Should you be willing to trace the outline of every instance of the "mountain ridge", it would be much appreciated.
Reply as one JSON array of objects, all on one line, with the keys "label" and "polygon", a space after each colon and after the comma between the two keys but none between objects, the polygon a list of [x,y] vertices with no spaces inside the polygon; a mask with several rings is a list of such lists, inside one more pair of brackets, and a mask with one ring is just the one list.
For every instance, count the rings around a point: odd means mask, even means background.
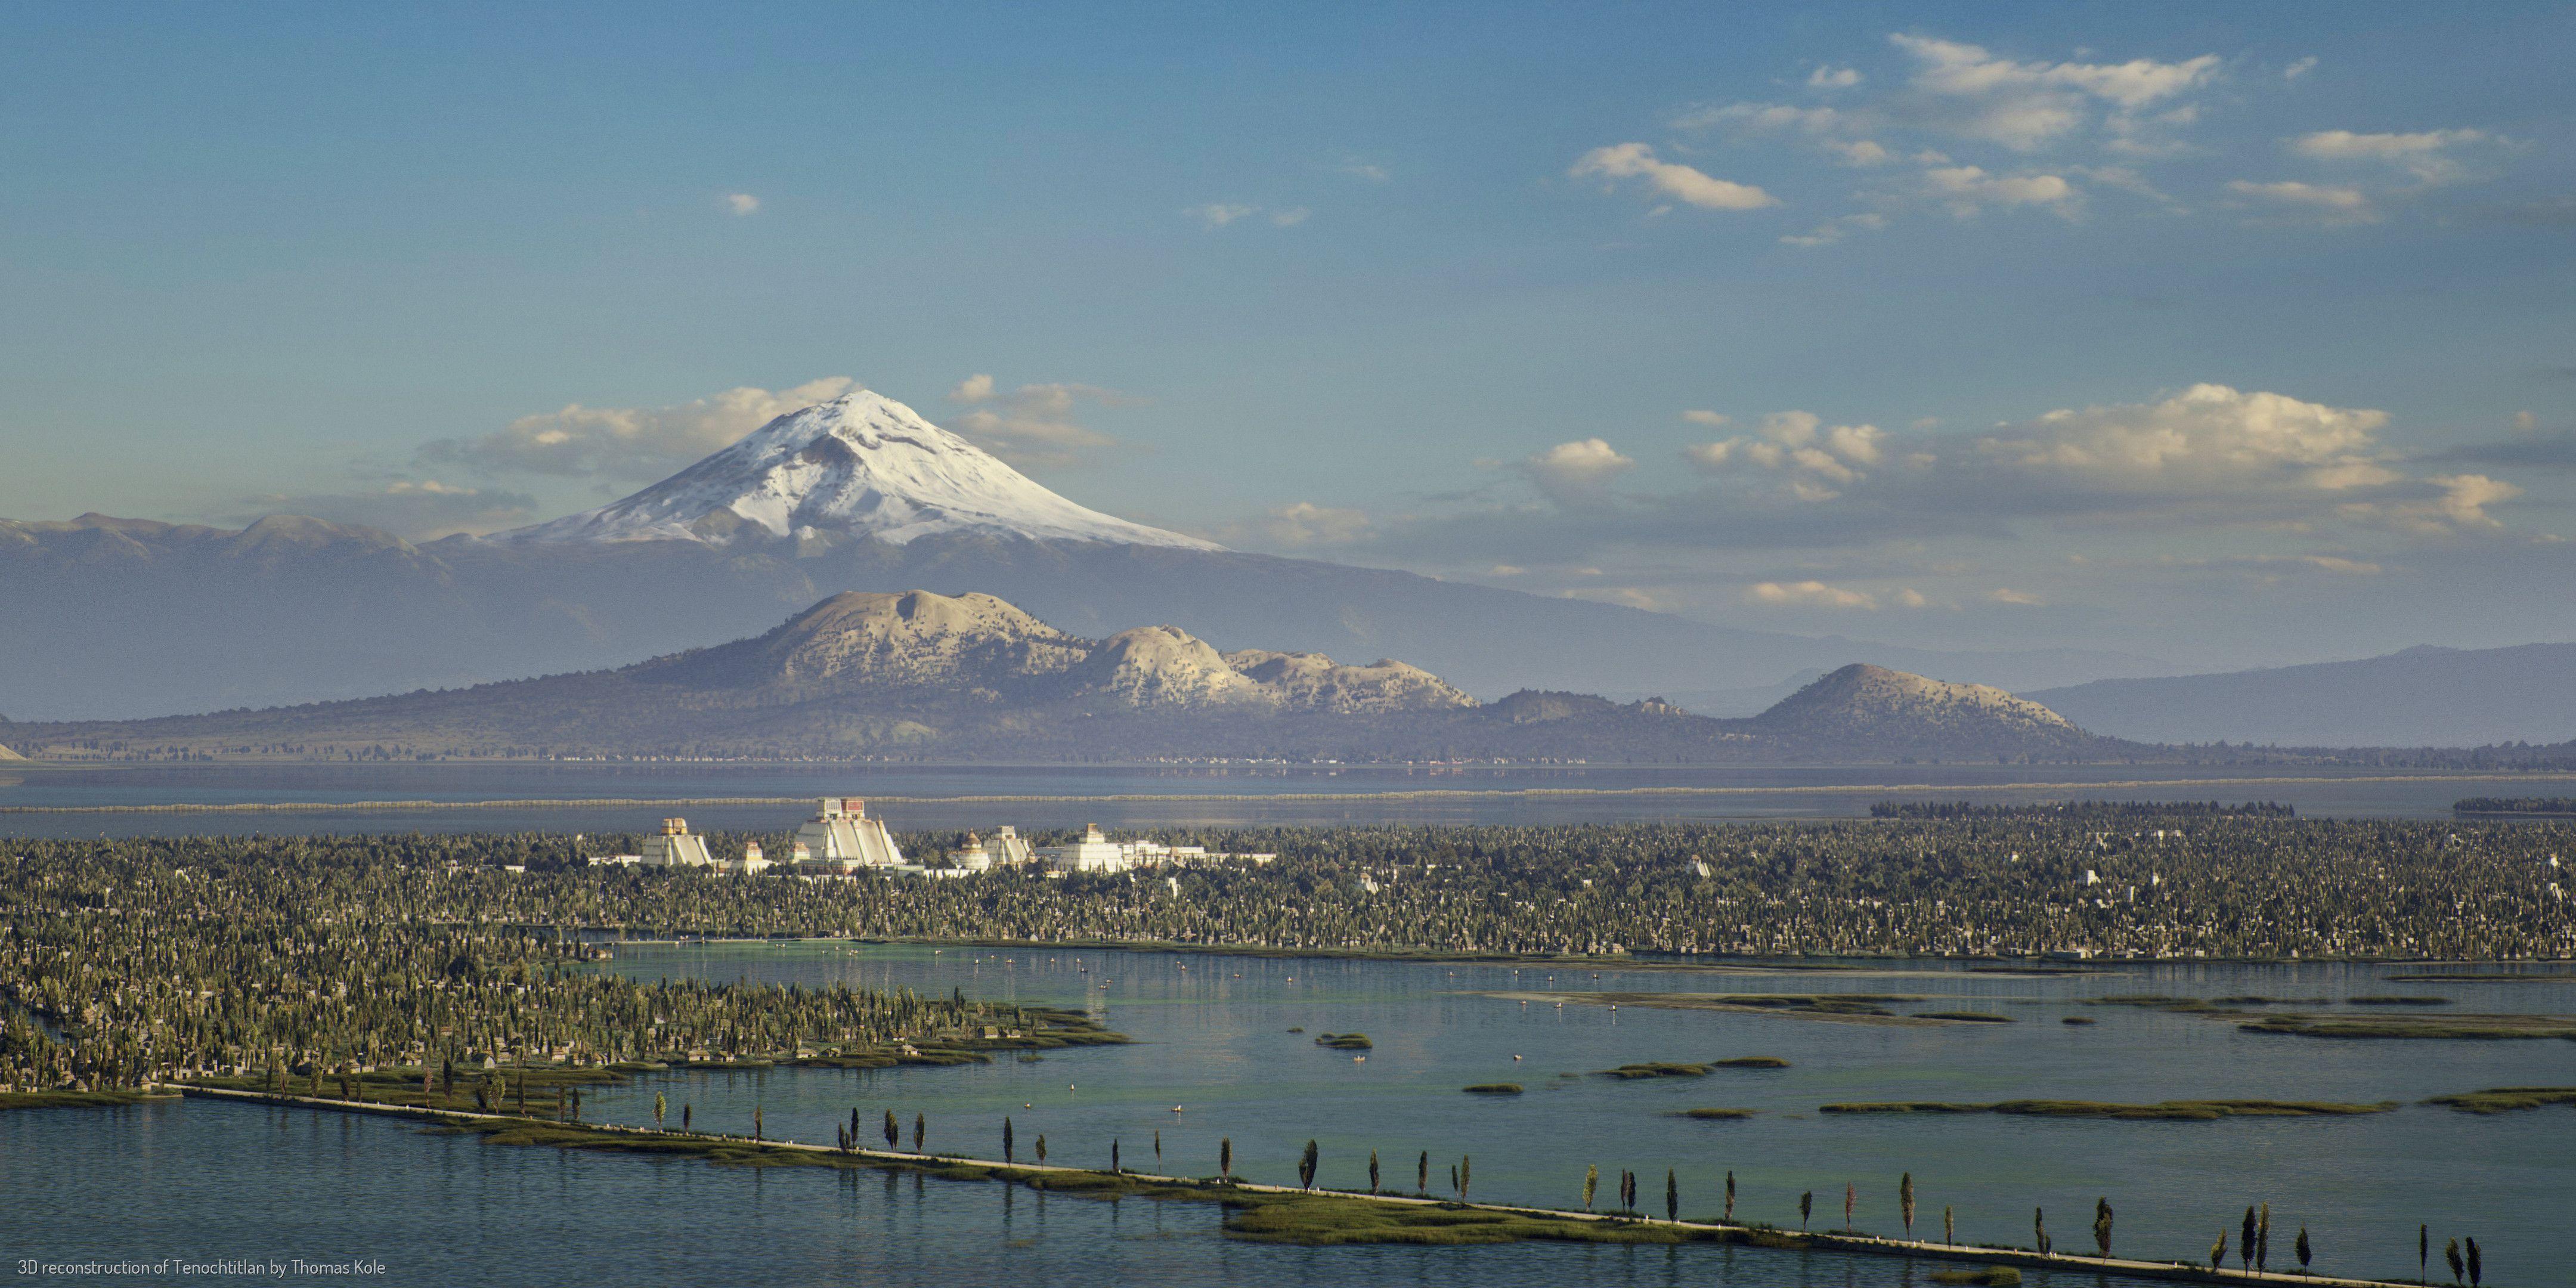
[{"label": "mountain ridge", "polygon": [[870,755],[1064,759],[1272,755],[1360,759],[1521,758],[1765,760],[1801,756],[2057,756],[2117,748],[2010,694],[1855,664],[1828,674],[1756,720],[1713,720],[1655,701],[1620,704],[1588,695],[1526,691],[1486,705],[1429,672],[1392,659],[1352,667],[1318,654],[1252,649],[1225,653],[1170,625],[1131,628],[1097,640],[1066,633],[994,596],[914,592],[832,595],[761,635],[610,670],[305,706],[111,723],[10,726],[23,746],[183,746],[198,754],[288,748],[305,757],[404,748],[407,754],[692,754],[791,757]]}]

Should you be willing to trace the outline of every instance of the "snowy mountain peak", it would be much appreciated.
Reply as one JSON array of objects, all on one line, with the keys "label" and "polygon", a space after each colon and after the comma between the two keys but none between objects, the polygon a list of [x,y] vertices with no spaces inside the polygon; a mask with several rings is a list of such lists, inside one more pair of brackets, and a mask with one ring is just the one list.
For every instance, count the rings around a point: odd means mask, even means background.
[{"label": "snowy mountain peak", "polygon": [[718,545],[792,538],[805,542],[871,538],[898,545],[935,533],[977,531],[1046,540],[1074,540],[1214,550],[1213,543],[1095,512],[1054,493],[961,437],[935,426],[908,406],[867,390],[858,391],[782,416],[666,480],[599,509],[495,535],[492,540],[517,543],[682,540]]}]

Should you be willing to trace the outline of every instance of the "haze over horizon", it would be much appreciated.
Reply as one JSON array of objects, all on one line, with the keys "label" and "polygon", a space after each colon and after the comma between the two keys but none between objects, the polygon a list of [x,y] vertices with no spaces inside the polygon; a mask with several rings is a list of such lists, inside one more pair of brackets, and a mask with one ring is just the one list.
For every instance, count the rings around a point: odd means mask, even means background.
[{"label": "haze over horizon", "polygon": [[1944,11],[1518,11],[1509,22],[1387,11],[872,14],[790,8],[718,16],[578,8],[506,29],[461,11],[156,11],[127,29],[30,9],[0,17],[0,156],[16,179],[0,218],[0,433],[11,444],[0,517],[61,520],[86,511],[229,524],[292,511],[428,538],[550,520],[637,491],[785,413],[863,385],[903,401],[1083,506],[1236,547],[1648,607],[1730,626],[1976,649],[2062,646],[2139,653],[2198,670],[2574,638],[2569,232],[2576,229],[2567,10],[2354,7],[2330,30],[2287,11],[1983,5]]}]

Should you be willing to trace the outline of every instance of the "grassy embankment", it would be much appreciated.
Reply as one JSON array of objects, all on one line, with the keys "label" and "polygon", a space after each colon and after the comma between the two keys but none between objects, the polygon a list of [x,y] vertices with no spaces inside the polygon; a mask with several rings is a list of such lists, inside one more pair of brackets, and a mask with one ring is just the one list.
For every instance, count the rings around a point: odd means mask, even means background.
[{"label": "grassy embankment", "polygon": [[2576,1105],[2576,1087],[2506,1087],[2432,1098],[2424,1102],[2429,1105],[2442,1105],[2464,1112],[2484,1115],[2535,1109],[2556,1105]]},{"label": "grassy embankment", "polygon": [[1854,1102],[1822,1105],[1819,1112],[1829,1114],[1955,1114],[1974,1113],[2058,1117],[2084,1117],[2130,1120],[2205,1121],[2231,1117],[2347,1116],[2388,1112],[2398,1107],[2397,1102],[2357,1103],[2253,1100],[2200,1100],[2131,1104],[2087,1101],[2034,1099],[1975,1103],[1920,1101],[1896,1102]]},{"label": "grassy embankment", "polygon": [[[2089,1005],[2123,1006],[2242,1021],[2237,1027],[2243,1032],[2321,1038],[2451,1040],[2576,1040],[2576,1017],[2529,1014],[2390,1014],[2346,1015],[2303,1012],[2255,1014],[2248,1007],[2316,1005],[2326,999],[2280,999],[2255,996],[2220,997],[2215,999],[2141,994],[2082,999]],[[2445,998],[2388,996],[2351,998],[2352,1004],[2369,1006],[2428,1007],[2447,1004]]]},{"label": "grassy embankment", "polygon": [[93,1091],[80,1091],[63,1089],[19,1092],[0,1092],[0,1111],[24,1109],[104,1107],[129,1106],[150,1100],[175,1098],[168,1093],[132,1088],[121,1088]]}]

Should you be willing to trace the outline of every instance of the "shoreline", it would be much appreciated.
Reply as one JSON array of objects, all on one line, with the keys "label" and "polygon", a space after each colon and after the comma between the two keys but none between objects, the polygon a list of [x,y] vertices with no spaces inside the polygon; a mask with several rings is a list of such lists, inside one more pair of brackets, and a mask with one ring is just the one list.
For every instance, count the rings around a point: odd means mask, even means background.
[{"label": "shoreline", "polygon": [[[2576,965],[2576,958],[2552,958],[2208,957],[2056,959],[1959,955],[1843,956],[1803,964],[1765,957],[1702,955],[1712,960],[1460,952],[1429,950],[1338,948],[1286,948],[1261,945],[1215,945],[1173,941],[1060,940],[1040,941],[981,937],[777,936],[634,938],[602,941],[603,946],[683,947],[728,944],[753,945],[820,944],[1045,951],[1108,951],[1432,965],[1589,967],[1624,970],[1753,975],[1818,974],[1856,977],[1906,973],[1906,967],[1922,963],[1966,963],[1966,969],[1917,972],[1931,975],[1974,974],[1997,978],[2033,978],[2115,974],[2134,969],[2188,965],[2260,966],[2349,965],[2381,967],[2526,966],[2545,970]],[[581,927],[582,933],[615,931],[618,927]],[[2492,978],[2511,981],[2517,975],[2499,970]]]},{"label": "shoreline", "polygon": [[[785,1153],[801,1164],[903,1170],[952,1181],[997,1181],[1065,1192],[1076,1197],[1140,1197],[1244,1206],[1230,1200],[1248,1197],[1290,1202],[1359,1204],[1395,1212],[1435,1210],[1488,1214],[1600,1234],[1520,1234],[1511,1241],[1561,1239],[1666,1243],[1697,1242],[2022,1268],[2189,1283],[2310,1285],[2314,1288],[2383,1288],[2406,1281],[2285,1272],[2214,1271],[2196,1263],[2128,1259],[1934,1242],[1829,1231],[1798,1231],[1714,1221],[1661,1221],[1633,1215],[1359,1192],[1000,1161],[945,1154],[917,1154],[615,1125],[558,1122],[524,1116],[435,1109],[175,1083],[168,1085],[183,1097],[390,1117],[498,1136],[517,1129],[541,1132],[557,1138],[514,1142],[664,1156],[693,1154],[724,1163],[717,1150]],[[1227,1235],[1261,1237],[1230,1226]]]},{"label": "shoreline", "polygon": [[[2025,781],[1983,784],[1717,785],[1610,787],[1434,788],[1344,792],[872,795],[868,799],[894,805],[1213,803],[1508,800],[1519,799],[1780,795],[1804,796],[1937,794],[2270,786],[2315,782],[2371,783],[2576,781],[2576,771],[2537,770],[2518,773],[2491,771],[2395,774],[2273,774],[2239,777],[2147,778],[2089,781]],[[525,798],[449,801],[420,799],[338,802],[243,802],[82,805],[0,805],[0,815],[155,813],[324,813],[503,809],[562,809],[620,807],[734,807],[811,805],[810,796]],[[1587,768],[1748,768],[1723,765],[1696,767],[1603,765]],[[55,763],[50,768],[79,769],[85,764]],[[1879,822],[1863,816],[1830,821]],[[1816,819],[1748,820],[1810,822]],[[1763,765],[1759,769],[1797,768]]]}]

